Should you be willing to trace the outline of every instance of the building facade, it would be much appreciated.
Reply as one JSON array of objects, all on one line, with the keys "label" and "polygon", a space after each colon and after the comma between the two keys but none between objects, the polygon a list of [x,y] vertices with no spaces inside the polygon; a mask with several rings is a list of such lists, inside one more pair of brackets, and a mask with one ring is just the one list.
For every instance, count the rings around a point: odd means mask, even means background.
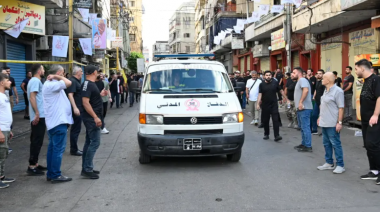
[{"label": "building facade", "polygon": [[191,1],[181,4],[173,15],[170,20],[169,27],[169,44],[171,53],[195,53],[196,49],[195,37],[196,37],[194,32],[195,22],[194,23],[195,17],[195,1]]},{"label": "building facade", "polygon": [[143,7],[142,0],[129,0],[129,7],[130,15],[129,13],[130,18],[129,27],[129,37],[131,49],[132,52],[136,52],[141,53],[143,52],[143,48],[142,29],[142,16],[144,11]]},{"label": "building facade", "polygon": [[152,49],[152,55],[153,61],[158,61],[158,58],[153,56],[157,55],[168,54],[170,53],[170,47],[168,41],[157,41],[153,44]]}]

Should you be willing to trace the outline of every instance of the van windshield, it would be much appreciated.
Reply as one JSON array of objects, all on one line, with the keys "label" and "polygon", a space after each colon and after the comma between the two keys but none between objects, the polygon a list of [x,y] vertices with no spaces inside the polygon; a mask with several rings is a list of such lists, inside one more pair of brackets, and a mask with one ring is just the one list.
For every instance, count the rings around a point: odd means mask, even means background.
[{"label": "van windshield", "polygon": [[169,69],[167,70],[159,70],[148,74],[144,86],[143,92],[156,93],[165,93],[169,92],[178,93],[224,93],[233,92],[232,86],[227,74],[222,72],[208,69]]}]

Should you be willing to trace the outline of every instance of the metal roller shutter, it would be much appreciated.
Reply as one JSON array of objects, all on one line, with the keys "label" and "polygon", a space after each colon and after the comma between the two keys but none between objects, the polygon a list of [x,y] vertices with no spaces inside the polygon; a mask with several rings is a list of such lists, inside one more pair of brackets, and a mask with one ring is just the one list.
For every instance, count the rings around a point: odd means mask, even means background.
[{"label": "metal roller shutter", "polygon": [[294,52],[293,51],[292,56],[293,68],[295,67],[299,67],[300,65],[300,60],[299,56],[298,51]]},{"label": "metal roller shutter", "polygon": [[260,58],[260,66],[262,71],[264,72],[268,70],[270,70],[270,62],[269,64],[270,58],[268,57],[263,57],[265,58]]},{"label": "metal roller shutter", "polygon": [[[11,63],[7,63],[7,66],[10,67],[11,71],[11,75],[15,80],[17,90],[19,98],[19,102],[18,105],[14,104],[13,112],[25,110],[25,104],[23,96],[23,92],[20,86],[21,86],[23,80],[25,79],[26,75],[26,64]],[[7,59],[10,60],[19,60],[23,61],[26,60],[26,49],[25,45],[24,45],[14,42],[7,41]],[[15,101],[15,96],[14,99]]]},{"label": "metal roller shutter", "polygon": [[244,68],[245,66],[244,61],[244,57],[241,57],[240,60],[240,69],[242,69],[238,71],[242,72],[240,73],[244,72]]}]

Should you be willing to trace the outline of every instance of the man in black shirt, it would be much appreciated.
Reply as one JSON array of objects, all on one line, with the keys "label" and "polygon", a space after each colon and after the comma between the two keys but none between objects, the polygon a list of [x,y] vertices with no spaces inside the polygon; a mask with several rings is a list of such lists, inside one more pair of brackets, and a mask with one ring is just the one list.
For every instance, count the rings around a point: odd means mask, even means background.
[{"label": "man in black shirt", "polygon": [[83,71],[80,67],[76,66],[73,70],[72,76],[70,79],[71,83],[72,82],[71,86],[66,89],[66,92],[70,101],[72,108],[72,115],[74,122],[70,129],[70,154],[76,156],[82,156],[83,152],[78,149],[78,145],[77,144],[79,135],[81,131],[82,121],[81,114],[84,111],[80,111],[82,108],[81,85],[81,80],[83,75]]},{"label": "man in black shirt", "polygon": [[364,145],[367,151],[367,156],[368,156],[370,172],[368,174],[361,176],[361,179],[367,179],[376,180],[376,184],[380,186],[380,179],[379,175],[380,167],[380,135],[379,137],[380,126],[378,122],[380,113],[380,77],[372,74],[370,70],[371,66],[368,60],[363,59],[355,63],[355,71],[358,78],[365,78],[360,97],[360,110],[362,126],[362,130]]},{"label": "man in black shirt", "polygon": [[86,128],[86,139],[85,144],[83,149],[82,164],[82,170],[81,175],[87,178],[92,179],[99,179],[99,171],[94,170],[93,163],[93,159],[98,148],[100,144],[100,127],[102,126],[102,122],[103,102],[101,96],[105,96],[106,94],[103,90],[101,93],[95,83],[98,73],[98,68],[94,66],[90,65],[85,67],[86,79],[82,86],[82,92],[81,92],[83,108],[82,111],[83,111],[82,116],[83,122]]},{"label": "man in black shirt", "polygon": [[325,90],[325,86],[322,83],[323,76],[325,72],[323,72],[325,71],[321,69],[317,71],[316,79],[317,79],[314,93],[313,98],[316,104],[315,105],[313,108],[311,120],[311,124],[312,130],[311,129],[312,134],[317,135],[318,133],[318,126],[317,121],[319,117],[320,111],[321,97],[323,94]]},{"label": "man in black shirt", "polygon": [[311,88],[311,94],[313,95],[315,90],[316,82],[316,77],[314,76],[313,75],[314,72],[313,71],[310,67],[307,71],[307,78],[309,81]]},{"label": "man in black shirt", "polygon": [[14,100],[13,95],[17,96],[16,97],[16,105],[17,105],[19,101],[18,94],[15,81],[13,77],[11,77],[11,71],[10,67],[5,66],[3,69],[4,71],[5,69],[7,73],[10,81],[11,81],[11,89],[9,91],[9,95],[11,106],[11,110],[13,111],[14,104]]},{"label": "man in black shirt", "polygon": [[120,107],[123,108],[122,105],[125,101],[125,98],[124,94],[125,90],[124,83],[125,85],[124,79],[121,74],[120,72],[117,73],[117,77],[119,80],[119,88],[120,98],[121,96],[120,101]]},{"label": "man in black shirt", "polygon": [[275,141],[281,140],[282,138],[279,134],[279,114],[278,107],[277,92],[280,92],[282,95],[284,100],[287,101],[287,99],[283,91],[280,87],[277,81],[273,80],[271,71],[266,71],[264,74],[265,82],[260,84],[259,91],[258,101],[257,108],[258,110],[262,109],[262,121],[264,125],[264,140],[268,140],[270,131],[269,130],[269,126],[270,116],[272,116],[273,128],[275,137]]},{"label": "man in black shirt", "polygon": [[333,71],[333,73],[335,76],[335,84],[339,87],[341,88],[342,86],[341,87],[342,81],[342,79],[341,78],[337,76],[337,72],[335,71]]},{"label": "man in black shirt", "polygon": [[239,86],[239,83],[236,82],[241,82],[243,83],[242,86],[244,83],[244,87],[241,87],[241,91],[240,89],[237,93],[237,96],[239,100],[240,104],[243,110],[244,108],[245,110],[245,105],[243,103],[243,97],[245,86],[244,79],[240,76],[240,71],[235,71],[235,77],[234,77],[236,84],[236,86]]},{"label": "man in black shirt", "polygon": [[110,89],[112,101],[110,107],[111,109],[113,106],[114,102],[116,102],[116,107],[119,108],[120,104],[120,94],[119,96],[120,88],[120,81],[115,73],[112,73],[111,75],[111,79],[109,85],[110,85]]},{"label": "man in black shirt", "polygon": [[292,75],[290,73],[286,73],[287,77],[288,76],[286,85],[285,89],[285,93],[289,101],[289,103],[287,103],[286,112],[289,122],[290,122],[288,126],[290,128],[294,127],[292,128],[298,129],[298,126],[297,113],[294,101],[294,93],[295,87],[297,83],[297,80],[292,80],[290,75]]},{"label": "man in black shirt", "polygon": [[345,111],[343,123],[349,121],[353,119],[352,117],[353,111],[352,105],[353,87],[354,78],[351,73],[352,71],[352,67],[348,66],[347,66],[345,70],[346,72],[346,76],[343,81],[343,86],[342,88],[344,92],[345,106],[344,111]]}]

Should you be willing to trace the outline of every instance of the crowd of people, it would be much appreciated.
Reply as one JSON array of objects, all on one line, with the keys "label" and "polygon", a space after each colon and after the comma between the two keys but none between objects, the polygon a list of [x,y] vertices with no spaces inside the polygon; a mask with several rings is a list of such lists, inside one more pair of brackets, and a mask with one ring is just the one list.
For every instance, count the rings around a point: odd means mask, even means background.
[{"label": "crowd of people", "polygon": [[[126,83],[120,73],[112,73],[109,79],[98,67],[90,65],[85,67],[84,72],[81,67],[74,67],[70,78],[61,65],[52,65],[46,77],[44,67],[40,64],[33,64],[25,79],[20,86],[23,92],[26,107],[25,109],[24,118],[30,121],[31,128],[29,164],[26,173],[31,176],[44,176],[46,170],[46,180],[55,183],[72,181],[72,178],[65,176],[61,173],[61,167],[62,157],[66,147],[68,128],[70,128],[70,155],[82,157],[82,166],[81,177],[98,180],[100,172],[94,169],[93,159],[100,144],[101,139],[100,135],[109,133],[105,126],[105,120],[109,101],[111,109],[115,101],[117,109],[127,102],[127,96],[129,95],[130,108],[134,104],[134,96],[138,102],[143,77],[133,74],[129,75]],[[13,118],[12,114],[14,101],[18,105],[18,96],[15,81],[11,76],[9,67],[4,67],[0,75],[0,188],[6,188],[16,179],[5,176],[5,161],[11,150],[9,146],[13,136],[12,131]],[[46,130],[49,141],[47,152],[47,166],[39,165],[39,157]],[[86,131],[84,148],[80,150],[78,146],[78,139],[83,123]],[[84,73],[86,79],[82,79]]]},{"label": "crowd of people", "polygon": [[[312,135],[319,135],[318,129],[320,128],[325,150],[325,163],[316,169],[321,170],[332,170],[337,175],[345,172],[343,156],[343,150],[340,138],[340,134],[343,124],[353,120],[352,103],[354,78],[352,74],[352,67],[347,66],[345,70],[347,76],[342,80],[338,77],[336,72],[326,72],[321,69],[316,72],[315,77],[312,69],[304,70],[299,67],[294,68],[291,73],[287,73],[285,78],[279,69],[274,72],[268,71],[263,72],[251,71],[250,77],[246,80],[240,76],[240,71],[229,77],[235,88],[239,82],[245,82],[245,91],[239,90],[237,94],[239,98],[246,98],[249,106],[249,112],[252,118],[251,124],[264,129],[264,140],[268,140],[270,133],[270,118],[272,119],[274,135],[274,141],[281,141],[280,133],[281,119],[279,113],[279,108],[283,103],[286,108],[286,114],[289,121],[288,127],[300,130],[302,139],[300,144],[293,148],[299,152],[312,152]],[[380,138],[378,134],[380,127],[378,123],[380,112],[380,78],[374,70],[369,60],[362,59],[355,64],[355,70],[358,82],[363,84],[360,99],[360,109],[363,139],[369,163],[369,173],[361,176],[361,179],[376,180],[376,184],[380,186]],[[335,164],[333,158],[333,152],[335,156]],[[244,100],[239,100],[242,105]]]}]

